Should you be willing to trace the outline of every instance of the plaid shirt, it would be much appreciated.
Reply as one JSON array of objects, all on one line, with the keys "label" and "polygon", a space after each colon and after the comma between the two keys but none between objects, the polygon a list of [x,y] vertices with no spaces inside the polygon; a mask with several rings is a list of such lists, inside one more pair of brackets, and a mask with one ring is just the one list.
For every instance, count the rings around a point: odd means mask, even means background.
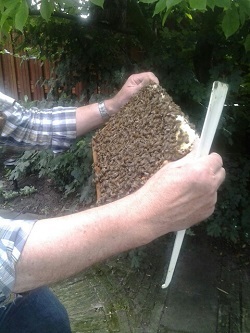
[{"label": "plaid shirt", "polygon": [[[4,120],[0,129],[0,145],[13,146],[36,149],[45,149],[49,148],[54,151],[63,150],[69,147],[76,137],[76,126],[75,107],[58,107],[51,109],[39,110],[35,108],[27,110],[19,104],[13,99],[5,95],[0,92],[0,116],[4,116],[0,119]],[[25,243],[31,231],[35,221],[12,220],[6,219],[0,217],[0,307],[8,301],[15,282],[15,264],[19,258]]]},{"label": "plaid shirt", "polygon": [[36,108],[26,109],[19,104],[13,99],[5,95],[0,92],[0,114],[2,114],[5,119],[5,124],[0,135],[0,145],[19,146],[26,148],[52,149],[54,151],[67,149],[76,138],[76,119],[75,115],[76,107],[56,107],[52,109],[46,109],[40,110]]},{"label": "plaid shirt", "polygon": [[15,277],[15,265],[20,255],[24,245],[30,233],[33,226],[36,221],[12,220],[1,218],[0,216],[0,306],[6,303],[10,300],[11,292],[14,285]]}]

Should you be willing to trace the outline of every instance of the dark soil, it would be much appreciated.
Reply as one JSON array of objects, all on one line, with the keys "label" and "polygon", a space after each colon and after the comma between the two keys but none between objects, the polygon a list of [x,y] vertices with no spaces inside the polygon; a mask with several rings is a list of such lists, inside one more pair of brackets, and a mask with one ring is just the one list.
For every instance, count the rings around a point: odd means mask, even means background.
[{"label": "dark soil", "polygon": [[8,169],[4,166],[4,162],[11,157],[11,153],[5,153],[0,155],[0,190],[9,191],[18,191],[26,186],[33,186],[36,190],[36,192],[29,195],[20,195],[15,198],[6,200],[0,193],[0,209],[7,209],[23,213],[32,213],[49,217],[64,215],[78,211],[79,209],[83,209],[79,203],[79,198],[75,195],[65,198],[62,192],[57,189],[52,179],[46,178],[40,178],[35,174],[30,174],[23,177],[17,181],[18,189],[15,188],[15,184],[6,177]]}]

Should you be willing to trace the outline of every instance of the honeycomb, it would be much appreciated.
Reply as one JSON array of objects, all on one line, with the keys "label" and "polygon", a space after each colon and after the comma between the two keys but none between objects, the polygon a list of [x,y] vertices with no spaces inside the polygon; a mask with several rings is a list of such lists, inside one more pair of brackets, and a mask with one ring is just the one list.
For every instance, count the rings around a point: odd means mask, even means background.
[{"label": "honeycomb", "polygon": [[190,123],[188,119],[182,111],[180,107],[174,103],[172,99],[162,87],[154,84],[150,84],[139,91],[139,93],[133,96],[123,109],[109,120],[103,128],[97,131],[92,141],[95,179],[97,194],[97,204],[102,204],[114,201],[127,195],[139,189],[148,179],[153,174],[161,167],[164,161],[174,161],[186,155],[192,149],[192,145],[196,135],[194,125]]}]

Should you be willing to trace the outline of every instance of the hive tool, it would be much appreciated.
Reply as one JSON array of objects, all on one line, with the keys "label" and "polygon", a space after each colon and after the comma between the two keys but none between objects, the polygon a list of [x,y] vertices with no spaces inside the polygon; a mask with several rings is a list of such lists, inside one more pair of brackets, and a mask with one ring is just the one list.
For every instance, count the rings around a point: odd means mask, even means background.
[{"label": "hive tool", "polygon": [[[202,131],[196,153],[195,157],[197,158],[208,155],[213,141],[214,137],[221,115],[225,101],[228,89],[228,85],[219,81],[215,81],[213,84],[208,107]],[[164,284],[162,286],[163,289],[168,287],[172,279],[175,268],[185,234],[186,230],[181,230],[177,232],[172,253],[166,277]]]}]

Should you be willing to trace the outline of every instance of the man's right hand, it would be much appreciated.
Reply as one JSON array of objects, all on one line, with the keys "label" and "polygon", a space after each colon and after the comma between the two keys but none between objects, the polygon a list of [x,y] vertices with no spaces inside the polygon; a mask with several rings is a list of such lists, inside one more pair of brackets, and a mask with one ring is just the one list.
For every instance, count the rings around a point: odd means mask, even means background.
[{"label": "man's right hand", "polygon": [[145,237],[146,243],[149,241],[169,232],[185,229],[208,218],[214,211],[217,198],[217,191],[219,187],[225,179],[225,170],[223,166],[222,158],[217,154],[213,153],[208,156],[194,160],[192,152],[189,155],[175,162],[168,163],[164,166],[154,175],[153,175],[143,187],[134,194],[137,196],[137,211],[140,210],[141,219],[140,232],[145,231]]}]

